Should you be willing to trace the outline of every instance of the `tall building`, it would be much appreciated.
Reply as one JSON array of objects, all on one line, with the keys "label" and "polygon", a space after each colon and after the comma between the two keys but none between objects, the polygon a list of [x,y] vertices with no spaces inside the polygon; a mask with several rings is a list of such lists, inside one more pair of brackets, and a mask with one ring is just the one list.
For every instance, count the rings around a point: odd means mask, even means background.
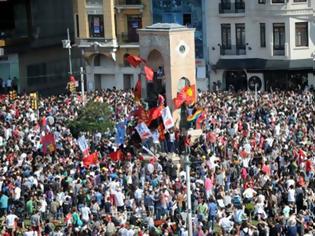
[{"label": "tall building", "polygon": [[311,85],[315,85],[315,81],[313,76],[314,66],[313,62],[314,54],[315,27],[313,22],[315,2],[314,0],[212,0],[206,2],[205,6],[207,30],[207,43],[210,67],[210,75],[212,88],[226,89],[233,88],[237,90],[242,89],[277,89],[291,89],[300,86]]},{"label": "tall building", "polygon": [[210,2],[214,0],[152,0],[153,12],[153,23],[175,23],[189,27],[195,28],[195,44],[196,66],[196,76],[198,88],[204,89],[208,89],[209,82],[207,78],[206,69],[205,57],[204,52],[205,52],[204,35],[204,28],[208,26],[207,24],[204,24],[204,2]]},{"label": "tall building", "polygon": [[[69,68],[68,61],[68,54],[67,50],[63,49],[61,40],[67,38],[67,27],[73,33],[73,18],[71,1],[57,0],[2,0],[0,3],[0,46],[5,53],[0,53],[0,83],[12,80],[20,92],[27,91],[38,91],[46,94],[64,91],[66,86]],[[73,67],[76,69],[80,64],[80,59],[73,57]]]},{"label": "tall building", "polygon": [[74,0],[74,11],[76,44],[80,49],[86,63],[86,69],[87,89],[90,91],[96,89],[111,89],[115,87],[118,89],[130,89],[134,86],[138,78],[139,70],[129,66],[125,59],[127,55],[139,55],[139,38],[137,30],[152,23],[151,10],[151,5],[149,0]]}]

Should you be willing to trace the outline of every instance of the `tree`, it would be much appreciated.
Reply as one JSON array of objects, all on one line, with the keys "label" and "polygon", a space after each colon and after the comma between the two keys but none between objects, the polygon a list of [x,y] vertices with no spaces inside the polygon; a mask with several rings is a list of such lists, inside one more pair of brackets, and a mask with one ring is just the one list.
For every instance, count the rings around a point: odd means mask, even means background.
[{"label": "tree", "polygon": [[73,136],[76,137],[78,136],[80,132],[88,132],[92,133],[99,132],[104,132],[108,130],[109,127],[109,129],[113,128],[113,122],[111,119],[111,113],[110,109],[106,103],[102,103],[98,102],[90,101],[82,109],[79,113],[76,119],[73,120],[68,122],[68,126],[70,129]]}]

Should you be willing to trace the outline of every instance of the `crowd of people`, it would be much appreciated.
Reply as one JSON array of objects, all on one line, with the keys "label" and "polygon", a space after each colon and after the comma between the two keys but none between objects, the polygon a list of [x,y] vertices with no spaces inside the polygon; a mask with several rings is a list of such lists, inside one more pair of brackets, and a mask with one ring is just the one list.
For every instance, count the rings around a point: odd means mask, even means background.
[{"label": "crowd of people", "polygon": [[[20,95],[12,102],[8,96],[1,96],[0,125],[0,215],[2,222],[2,235],[123,235],[188,235],[186,174],[182,161],[174,163],[175,155],[181,160],[183,154],[189,154],[191,173],[192,226],[194,235],[234,235],[307,236],[315,234],[315,183],[314,179],[315,151],[315,112],[314,93],[307,91],[280,91],[259,93],[257,99],[252,92],[199,92],[197,101],[194,106],[185,108],[188,116],[201,108],[206,116],[202,124],[202,135],[192,142],[177,127],[165,131],[153,140],[145,141],[148,153],[142,148],[141,141],[134,128],[137,118],[134,113],[140,105],[135,100],[131,91],[108,90],[89,93],[86,100],[107,103],[112,111],[110,119],[115,123],[125,121],[126,131],[123,143],[118,146],[115,142],[115,129],[106,132],[84,133],[92,153],[97,151],[98,162],[87,166],[81,161],[84,155],[80,149],[77,137],[72,134],[67,125],[81,112],[82,102],[79,96],[73,95],[52,96],[40,98],[38,110],[31,109],[30,96]],[[56,150],[44,154],[40,138],[48,132],[55,136]],[[109,158],[110,154],[120,149],[126,158],[117,161]],[[153,152],[154,156],[148,159],[143,158]]]}]

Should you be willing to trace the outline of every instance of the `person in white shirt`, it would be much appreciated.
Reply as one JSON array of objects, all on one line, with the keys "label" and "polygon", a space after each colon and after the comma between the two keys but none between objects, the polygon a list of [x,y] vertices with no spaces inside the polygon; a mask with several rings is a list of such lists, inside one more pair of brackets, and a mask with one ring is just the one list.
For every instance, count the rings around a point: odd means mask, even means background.
[{"label": "person in white shirt", "polygon": [[16,221],[18,218],[18,216],[14,215],[16,214],[10,213],[6,216],[5,223],[6,221],[6,226],[10,231],[15,232],[16,228]]},{"label": "person in white shirt", "polygon": [[123,193],[122,193],[120,188],[118,188],[116,193],[115,194],[115,201],[117,208],[117,210],[121,212],[124,211],[124,203],[125,197]]},{"label": "person in white shirt", "polygon": [[154,153],[158,153],[161,149],[159,138],[160,135],[159,134],[158,130],[155,130],[152,134],[154,149]]},{"label": "person in white shirt", "polygon": [[244,198],[246,198],[250,200],[254,197],[255,194],[256,196],[256,191],[251,188],[247,188],[243,193]]},{"label": "person in white shirt", "polygon": [[142,198],[143,198],[143,190],[139,188],[137,188],[134,194],[135,200],[136,198],[137,203],[140,203]]},{"label": "person in white shirt", "polygon": [[83,206],[80,210],[82,216],[82,220],[86,223],[88,223],[90,219],[90,217],[91,211],[89,207],[85,205],[86,206]]},{"label": "person in white shirt", "polygon": [[295,204],[295,190],[293,185],[292,184],[289,188],[288,193],[288,202],[293,204],[294,202]]},{"label": "person in white shirt", "polygon": [[224,214],[223,218],[221,218],[219,222],[219,226],[222,228],[225,233],[230,233],[233,228],[234,224],[232,220],[231,222],[231,216],[227,215],[225,216]]}]

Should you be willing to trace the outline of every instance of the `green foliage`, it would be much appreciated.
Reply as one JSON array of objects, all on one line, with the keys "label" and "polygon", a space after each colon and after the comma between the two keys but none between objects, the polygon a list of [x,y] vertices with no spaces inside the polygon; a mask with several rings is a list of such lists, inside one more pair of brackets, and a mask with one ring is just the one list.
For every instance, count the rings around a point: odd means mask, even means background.
[{"label": "green foliage", "polygon": [[86,105],[79,113],[77,118],[74,120],[68,122],[68,127],[70,128],[72,135],[76,137],[78,136],[80,132],[88,132],[92,133],[97,132],[103,132],[107,131],[108,128],[113,128],[113,123],[110,118],[112,113],[110,109],[106,103],[103,103],[90,101]]}]

